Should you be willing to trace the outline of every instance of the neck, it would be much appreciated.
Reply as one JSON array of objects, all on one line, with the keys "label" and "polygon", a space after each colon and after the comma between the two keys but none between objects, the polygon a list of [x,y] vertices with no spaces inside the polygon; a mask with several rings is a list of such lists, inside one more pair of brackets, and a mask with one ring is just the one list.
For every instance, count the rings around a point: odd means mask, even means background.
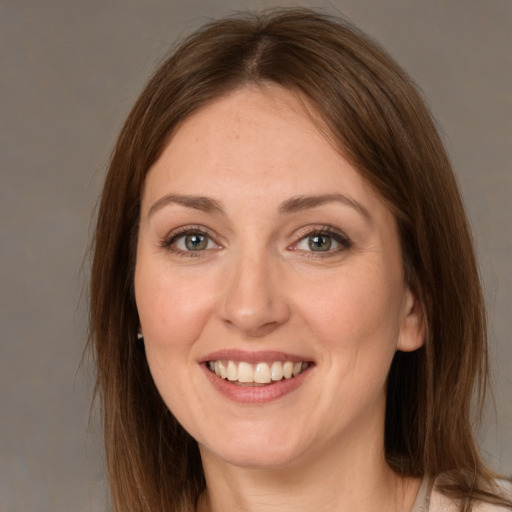
[{"label": "neck", "polygon": [[398,476],[387,464],[384,457],[383,440],[377,438],[374,443],[365,445],[357,444],[344,447],[342,441],[327,444],[321,453],[306,454],[285,467],[263,468],[251,468],[234,466],[220,459],[202,447],[201,451],[207,486],[207,490],[200,496],[197,512],[275,512],[284,510],[291,512],[310,510],[321,512],[363,512],[378,511],[410,512],[419,487],[420,480]]}]

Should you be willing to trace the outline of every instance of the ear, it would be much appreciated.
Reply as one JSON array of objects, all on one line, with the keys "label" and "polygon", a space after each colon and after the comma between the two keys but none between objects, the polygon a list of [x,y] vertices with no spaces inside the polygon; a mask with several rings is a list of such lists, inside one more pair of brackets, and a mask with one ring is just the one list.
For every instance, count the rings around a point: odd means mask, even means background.
[{"label": "ear", "polygon": [[424,343],[426,331],[426,324],[422,307],[419,301],[409,288],[408,286],[405,292],[402,313],[402,319],[397,346],[397,350],[405,352],[411,352],[421,347]]}]

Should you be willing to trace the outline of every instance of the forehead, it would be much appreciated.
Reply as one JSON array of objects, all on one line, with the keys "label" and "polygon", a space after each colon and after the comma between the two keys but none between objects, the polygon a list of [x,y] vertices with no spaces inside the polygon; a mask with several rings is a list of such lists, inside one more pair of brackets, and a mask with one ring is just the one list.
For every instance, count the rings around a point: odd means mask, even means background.
[{"label": "forehead", "polygon": [[258,197],[264,205],[299,195],[342,193],[351,195],[357,201],[364,199],[369,207],[380,207],[380,199],[370,186],[334,145],[327,128],[310,103],[295,93],[276,85],[244,87],[222,96],[190,115],[179,127],[159,158],[148,172],[144,189],[143,208],[146,199],[157,200],[159,195],[172,193],[208,196],[221,201],[234,195],[253,199]]},{"label": "forehead", "polygon": [[[315,153],[310,149],[328,149],[330,153],[336,153],[325,135],[322,123],[312,107],[295,93],[276,85],[264,85],[241,88],[220,97],[193,113],[180,124],[160,157],[150,169],[149,176],[156,170],[161,171],[163,166],[171,169],[176,178],[183,175],[187,172],[207,164],[212,167],[222,168],[231,160],[238,170],[247,169],[258,160],[271,172],[281,167],[283,163],[306,158],[306,163],[314,159]],[[261,153],[262,146],[266,148],[265,152]]]},{"label": "forehead", "polygon": [[[308,152],[307,148],[300,150],[306,141],[308,146],[324,146],[328,144],[325,134],[328,130],[311,104],[305,99],[292,91],[273,84],[265,84],[244,87],[221,96],[195,112],[186,119],[175,132],[169,144],[175,158],[193,147],[198,158],[236,158],[236,147],[243,146],[247,163],[251,162],[250,158],[256,156],[252,151],[259,151],[263,145],[268,149],[264,154],[272,155],[273,162],[267,162],[267,167],[277,167],[276,157],[279,153],[288,160],[292,154],[298,155]],[[265,156],[260,153],[260,158]]]}]

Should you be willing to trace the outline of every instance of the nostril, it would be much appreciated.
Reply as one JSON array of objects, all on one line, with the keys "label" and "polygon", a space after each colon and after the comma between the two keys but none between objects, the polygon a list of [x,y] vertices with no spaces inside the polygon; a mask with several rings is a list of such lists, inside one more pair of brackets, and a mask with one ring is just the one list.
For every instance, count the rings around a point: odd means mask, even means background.
[{"label": "nostril", "polygon": [[235,321],[228,319],[224,319],[224,323],[228,328],[243,331],[246,336],[250,338],[256,338],[268,335],[280,326],[282,322],[273,321],[269,322],[254,322],[252,323],[246,318],[241,321]]},{"label": "nostril", "polygon": [[288,304],[283,293],[283,275],[272,262],[266,252],[257,257],[253,253],[238,254],[237,260],[232,262],[231,273],[226,279],[219,303],[219,314],[226,326],[237,329],[253,337],[258,337],[269,333],[287,320],[290,313]]}]

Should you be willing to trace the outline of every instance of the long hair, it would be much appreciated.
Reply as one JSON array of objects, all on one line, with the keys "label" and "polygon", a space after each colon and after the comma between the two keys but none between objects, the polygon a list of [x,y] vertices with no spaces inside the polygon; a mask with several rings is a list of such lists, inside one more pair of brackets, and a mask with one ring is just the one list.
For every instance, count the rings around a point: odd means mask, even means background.
[{"label": "long hair", "polygon": [[[133,285],[141,189],[147,172],[186,117],[218,97],[247,84],[275,83],[302,95],[321,117],[331,138],[352,164],[376,190],[394,214],[399,227],[406,281],[420,301],[427,329],[425,345],[414,353],[396,353],[388,379],[385,430],[385,451],[389,465],[403,475],[444,475],[437,483],[441,492],[460,501],[460,511],[470,510],[475,499],[505,504],[493,491],[492,474],[484,465],[475,443],[471,426],[471,403],[474,390],[483,399],[487,376],[486,318],[478,270],[464,209],[450,163],[429,111],[409,76],[381,49],[349,23],[304,9],[289,9],[256,14],[248,14],[209,23],[182,42],[154,74],[137,101],[124,124],[112,156],[98,214],[90,292],[90,341],[97,368],[96,390],[103,407],[106,457],[114,510],[128,512],[191,511],[205,483],[197,444],[182,428],[162,401],[150,375],[143,346],[136,341],[138,322]],[[482,400],[477,401],[477,415],[481,413]]]}]

